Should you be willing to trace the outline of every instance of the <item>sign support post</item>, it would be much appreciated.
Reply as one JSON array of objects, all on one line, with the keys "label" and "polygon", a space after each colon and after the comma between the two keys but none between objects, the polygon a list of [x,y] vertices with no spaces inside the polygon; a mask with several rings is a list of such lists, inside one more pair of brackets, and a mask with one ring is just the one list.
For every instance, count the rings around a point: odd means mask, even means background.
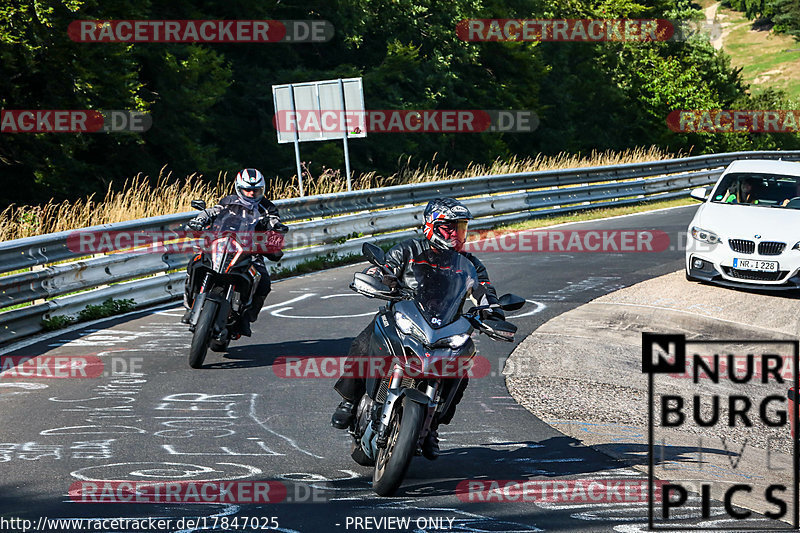
[{"label": "sign support post", "polygon": [[289,86],[289,92],[291,100],[291,112],[295,118],[294,133],[294,144],[296,159],[296,165],[299,188],[299,193],[302,198],[304,195],[304,191],[301,165],[299,147],[299,134],[298,129],[296,107],[294,95],[294,87],[291,83]]},{"label": "sign support post", "polygon": [[346,103],[343,79],[339,78],[338,80],[342,102],[341,123],[344,129],[343,142],[343,146],[345,162],[347,182],[347,190],[352,191],[348,141],[349,129],[347,125],[346,111]]}]

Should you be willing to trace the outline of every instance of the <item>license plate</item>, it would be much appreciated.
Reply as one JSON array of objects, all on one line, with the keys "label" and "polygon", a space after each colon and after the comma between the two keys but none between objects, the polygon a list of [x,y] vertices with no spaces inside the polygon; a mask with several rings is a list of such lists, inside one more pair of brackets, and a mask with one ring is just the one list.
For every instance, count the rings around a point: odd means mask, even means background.
[{"label": "license plate", "polygon": [[744,270],[767,272],[778,272],[778,262],[774,261],[768,261],[748,259],[744,259],[734,258],[733,263],[733,268]]}]

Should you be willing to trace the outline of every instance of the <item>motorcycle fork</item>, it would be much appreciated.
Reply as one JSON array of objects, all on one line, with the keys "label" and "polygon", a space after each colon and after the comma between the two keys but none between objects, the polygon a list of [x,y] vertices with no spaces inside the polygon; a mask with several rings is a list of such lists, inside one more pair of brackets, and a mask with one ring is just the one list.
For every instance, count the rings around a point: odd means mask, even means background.
[{"label": "motorcycle fork", "polygon": [[438,394],[439,384],[436,380],[435,382],[429,383],[425,394],[429,399],[427,415],[423,423],[420,433],[420,442],[424,441],[428,434],[438,405]]},{"label": "motorcycle fork", "polygon": [[227,324],[228,326],[228,321],[231,311],[231,302],[234,289],[234,285],[230,284],[227,289],[225,299],[221,302],[221,306],[219,310],[215,326],[215,332],[216,330],[215,338],[220,341],[224,341],[228,335]]},{"label": "motorcycle fork", "polygon": [[198,319],[206,298],[206,288],[211,274],[207,272],[205,275],[201,284],[200,290],[193,303],[192,310],[190,317],[189,324],[192,331],[196,327]]},{"label": "motorcycle fork", "polygon": [[401,396],[401,386],[403,375],[403,369],[399,365],[395,365],[389,384],[385,403],[384,404],[379,422],[379,427],[377,433],[376,445],[380,448],[385,448],[388,441],[388,434],[389,424],[394,408],[394,404]]}]

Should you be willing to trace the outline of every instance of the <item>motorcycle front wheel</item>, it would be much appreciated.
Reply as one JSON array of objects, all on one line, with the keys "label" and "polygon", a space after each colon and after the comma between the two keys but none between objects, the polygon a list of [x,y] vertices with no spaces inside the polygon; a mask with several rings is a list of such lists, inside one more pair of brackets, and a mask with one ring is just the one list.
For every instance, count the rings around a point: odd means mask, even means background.
[{"label": "motorcycle front wheel", "polygon": [[193,368],[201,368],[203,364],[212,334],[212,327],[216,317],[219,304],[212,300],[206,300],[200,313],[193,337],[189,353],[189,365]]},{"label": "motorcycle front wheel", "polygon": [[425,417],[425,407],[404,396],[401,408],[396,409],[390,424],[387,446],[378,451],[373,478],[373,489],[379,496],[390,496],[399,488],[407,471],[411,460],[415,454],[419,438],[419,432]]}]

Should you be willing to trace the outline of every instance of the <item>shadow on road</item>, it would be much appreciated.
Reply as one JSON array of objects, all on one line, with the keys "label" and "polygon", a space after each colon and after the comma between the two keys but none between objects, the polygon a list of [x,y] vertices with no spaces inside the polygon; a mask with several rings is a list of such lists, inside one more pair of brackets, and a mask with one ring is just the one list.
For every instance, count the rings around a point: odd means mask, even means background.
[{"label": "shadow on road", "polygon": [[239,345],[230,346],[227,353],[216,353],[209,351],[206,357],[206,363],[202,368],[207,369],[242,368],[272,366],[278,357],[317,357],[321,356],[334,357],[345,357],[352,341],[353,337],[343,338],[284,342],[268,344],[261,344]]},{"label": "shadow on road", "polygon": [[[583,445],[576,439],[564,436],[550,438],[540,442],[526,441],[487,444],[483,447],[472,446],[449,449],[443,445],[441,457],[432,463],[419,456],[413,459],[404,482],[395,496],[416,497],[455,495],[459,483],[465,480],[517,480],[559,478],[574,478],[591,479],[591,474],[602,475],[605,480],[609,471],[623,468],[631,464],[647,464],[647,446],[631,444],[629,452],[631,460],[621,461]],[[694,462],[698,449],[694,447],[665,447],[664,454],[656,453],[656,463],[679,463],[689,461]],[[736,455],[726,450],[707,448],[702,453],[722,455]],[[363,478],[356,478],[345,481],[351,487]],[[631,479],[631,473],[620,473],[619,478]],[[644,474],[635,475],[645,480]],[[508,447],[505,451],[496,447]],[[371,469],[367,477],[367,481],[371,477]],[[331,486],[335,487],[337,482],[332,482]]]}]

